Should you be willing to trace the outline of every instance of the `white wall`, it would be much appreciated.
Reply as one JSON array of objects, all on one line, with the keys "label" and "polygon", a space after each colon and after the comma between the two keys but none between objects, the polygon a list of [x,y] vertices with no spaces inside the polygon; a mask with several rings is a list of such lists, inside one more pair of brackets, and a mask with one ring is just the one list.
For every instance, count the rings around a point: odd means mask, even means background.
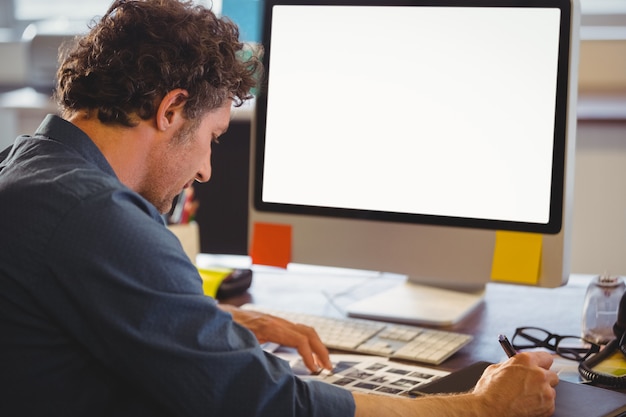
[{"label": "white wall", "polygon": [[581,43],[579,85],[580,96],[579,107],[590,97],[604,97],[605,102],[613,102],[608,111],[604,110],[600,114],[614,113],[615,120],[579,120],[577,134],[572,251],[572,272],[597,274],[605,272],[626,276],[626,40],[603,41],[585,41]]},{"label": "white wall", "polygon": [[588,122],[582,121],[578,123],[575,179],[572,254],[572,272],[597,274],[605,272],[626,276],[626,121],[614,122]]}]

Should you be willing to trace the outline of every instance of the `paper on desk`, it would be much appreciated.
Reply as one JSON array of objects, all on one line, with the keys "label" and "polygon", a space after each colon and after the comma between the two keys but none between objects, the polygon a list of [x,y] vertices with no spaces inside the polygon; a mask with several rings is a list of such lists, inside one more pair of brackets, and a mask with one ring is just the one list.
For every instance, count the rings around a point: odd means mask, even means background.
[{"label": "paper on desk", "polygon": [[449,374],[449,372],[416,365],[396,362],[384,357],[365,355],[331,354],[330,358],[334,366],[333,373],[326,370],[316,375],[310,373],[298,355],[294,353],[278,353],[278,355],[289,362],[295,374],[304,379],[316,379],[354,391],[391,396],[406,396],[415,397],[409,393],[417,387],[435,380]]}]

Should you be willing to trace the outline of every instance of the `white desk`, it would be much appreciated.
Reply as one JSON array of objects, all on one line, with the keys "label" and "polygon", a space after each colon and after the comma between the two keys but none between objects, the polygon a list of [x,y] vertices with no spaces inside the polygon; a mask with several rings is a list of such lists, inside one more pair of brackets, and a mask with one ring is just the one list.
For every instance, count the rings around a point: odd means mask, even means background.
[{"label": "white desk", "polygon": [[[582,311],[585,294],[591,275],[572,275],[567,285],[552,289],[494,283],[487,284],[484,303],[464,320],[446,329],[474,335],[474,341],[445,362],[441,368],[455,370],[481,360],[496,362],[504,357],[497,338],[500,332],[512,336],[517,327],[536,326],[561,335],[579,335],[581,331]],[[287,271],[275,268],[255,267],[252,286],[246,294],[221,301],[229,304],[240,305],[251,302],[279,309],[339,317],[343,315],[343,308],[350,303],[404,282],[404,277],[397,275],[384,275],[373,273],[342,273],[338,269],[322,270],[297,270]],[[249,266],[249,260],[243,262],[235,266]],[[199,265],[203,262],[203,254],[199,256]]]}]

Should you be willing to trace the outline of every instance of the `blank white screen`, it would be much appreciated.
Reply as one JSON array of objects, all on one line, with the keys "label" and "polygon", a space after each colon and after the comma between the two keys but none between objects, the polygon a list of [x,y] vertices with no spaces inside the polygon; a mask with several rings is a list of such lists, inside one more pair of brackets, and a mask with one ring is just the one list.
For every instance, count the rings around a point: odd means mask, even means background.
[{"label": "blank white screen", "polygon": [[549,217],[560,11],[547,8],[483,8],[328,6],[273,6],[266,128],[263,197],[264,202],[539,223],[546,223]]}]

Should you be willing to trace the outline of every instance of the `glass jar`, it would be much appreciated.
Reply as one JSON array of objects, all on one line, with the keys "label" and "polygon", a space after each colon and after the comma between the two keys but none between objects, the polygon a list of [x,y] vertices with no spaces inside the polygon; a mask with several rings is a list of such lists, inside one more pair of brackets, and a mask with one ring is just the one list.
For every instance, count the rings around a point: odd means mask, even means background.
[{"label": "glass jar", "polygon": [[604,344],[615,338],[613,331],[613,327],[617,319],[618,310],[621,299],[626,290],[626,286],[622,277],[605,275],[601,275],[593,278],[588,287],[585,297],[583,308],[583,313],[582,334],[584,338],[599,344]]}]

